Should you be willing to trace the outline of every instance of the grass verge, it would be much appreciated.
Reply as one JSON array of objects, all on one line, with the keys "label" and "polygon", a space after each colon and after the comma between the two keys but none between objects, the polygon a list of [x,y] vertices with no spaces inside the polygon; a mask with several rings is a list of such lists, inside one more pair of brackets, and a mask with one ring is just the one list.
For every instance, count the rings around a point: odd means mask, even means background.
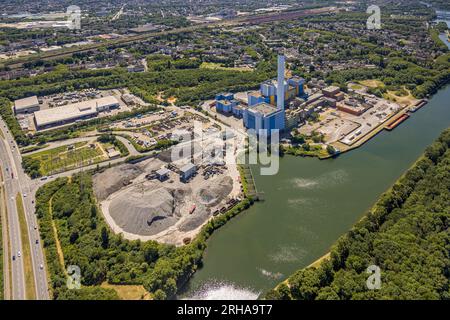
[{"label": "grass verge", "polygon": [[21,193],[17,193],[16,202],[21,233],[21,238],[23,254],[24,271],[25,275],[26,295],[27,300],[36,300],[36,292],[34,275],[32,263],[30,243],[25,214],[22,197]]}]

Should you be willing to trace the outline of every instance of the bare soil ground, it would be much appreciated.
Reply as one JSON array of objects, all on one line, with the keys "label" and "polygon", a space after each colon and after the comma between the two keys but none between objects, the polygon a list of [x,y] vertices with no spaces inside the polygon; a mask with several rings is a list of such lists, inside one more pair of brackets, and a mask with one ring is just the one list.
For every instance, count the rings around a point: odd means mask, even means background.
[{"label": "bare soil ground", "polygon": [[94,191],[96,196],[99,201],[106,199],[109,195],[131,183],[132,180],[138,176],[143,173],[143,169],[138,165],[128,164],[116,166],[94,176]]}]

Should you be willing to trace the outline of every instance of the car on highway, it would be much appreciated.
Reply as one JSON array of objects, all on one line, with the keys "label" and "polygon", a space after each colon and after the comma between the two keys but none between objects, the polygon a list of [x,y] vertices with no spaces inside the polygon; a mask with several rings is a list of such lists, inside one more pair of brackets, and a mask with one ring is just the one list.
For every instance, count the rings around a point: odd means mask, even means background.
[{"label": "car on highway", "polygon": [[16,258],[14,254],[12,257],[13,262],[14,261],[15,261]]},{"label": "car on highway", "polygon": [[37,238],[35,242],[37,245],[39,242],[39,240]]},{"label": "car on highway", "polygon": [[43,264],[40,264],[39,268],[41,269],[39,270],[43,270]]},{"label": "car on highway", "polygon": [[18,251],[17,255],[20,259],[21,255],[21,253],[22,252]]}]

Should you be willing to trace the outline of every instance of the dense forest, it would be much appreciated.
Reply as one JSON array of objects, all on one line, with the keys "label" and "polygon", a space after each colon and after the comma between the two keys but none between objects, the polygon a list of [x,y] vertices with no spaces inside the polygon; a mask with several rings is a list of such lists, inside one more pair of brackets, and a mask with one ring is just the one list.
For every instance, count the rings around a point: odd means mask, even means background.
[{"label": "dense forest", "polygon": [[65,66],[59,64],[54,71],[30,78],[22,78],[15,80],[0,80],[0,96],[13,100],[32,95],[42,96],[51,94],[91,88],[106,89],[126,87],[150,103],[156,101],[154,96],[161,92],[170,91],[170,94],[176,94],[181,104],[200,101],[210,97],[221,90],[241,91],[256,86],[262,81],[268,78],[273,68],[267,69],[267,64],[262,63],[260,68],[253,72],[244,72],[233,70],[214,70],[198,68],[199,64],[195,61],[188,62],[184,60],[170,60],[163,64],[164,68],[152,65],[156,70],[142,73],[129,73],[123,68],[91,70],[71,71]]},{"label": "dense forest", "polygon": [[[181,287],[195,271],[201,262],[202,255],[206,245],[206,241],[213,231],[237,214],[250,206],[252,200],[246,199],[226,213],[215,218],[206,224],[199,235],[190,244],[180,247],[161,244],[154,241],[143,242],[126,240],[121,236],[112,233],[104,221],[93,194],[91,175],[85,173],[69,178],[60,178],[43,186],[37,193],[36,209],[50,277],[50,286],[54,299],[119,299],[114,290],[99,287],[104,282],[115,284],[143,285],[147,291],[151,292],[154,299],[166,299],[174,296]],[[70,265],[80,266],[82,288],[78,290],[69,290],[66,286],[66,268]],[[57,252],[60,246],[62,252]]]},{"label": "dense forest", "polygon": [[[276,288],[265,295],[265,299],[293,299],[308,300],[341,299],[450,299],[450,234],[449,230],[450,218],[450,128],[441,134],[437,141],[427,148],[423,157],[397,181],[389,191],[382,195],[371,211],[347,233],[339,239],[330,251],[330,259],[322,262],[318,268],[306,268],[297,272]],[[365,284],[370,274],[365,271],[371,265],[377,265],[381,270],[381,288],[377,290],[369,290]]]}]

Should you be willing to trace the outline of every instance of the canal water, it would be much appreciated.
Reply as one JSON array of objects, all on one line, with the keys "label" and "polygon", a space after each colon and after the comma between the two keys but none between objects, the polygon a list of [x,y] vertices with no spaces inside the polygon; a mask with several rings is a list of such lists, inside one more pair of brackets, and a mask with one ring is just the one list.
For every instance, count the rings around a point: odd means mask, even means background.
[{"label": "canal water", "polygon": [[[438,22],[445,22],[447,25],[449,29],[450,27],[450,11],[440,11],[438,10],[436,11],[437,17],[438,18],[433,21]],[[440,39],[450,48],[450,41],[448,41],[448,37],[446,33],[443,33],[439,35]]]},{"label": "canal water", "polygon": [[[308,265],[326,253],[339,236],[346,232],[375,203],[379,196],[401,176],[423,152],[425,148],[435,140],[443,130],[450,126],[450,85],[435,95],[426,106],[416,112],[405,122],[391,132],[384,131],[360,148],[333,159],[322,161],[312,158],[302,158],[287,156],[281,159],[279,174],[272,176],[258,176],[258,168],[254,168],[255,179],[258,190],[264,192],[266,201],[258,203],[225,225],[211,237],[203,260],[204,264],[184,289],[183,298],[210,299],[256,299],[258,295],[273,287],[295,271]],[[450,21],[444,18],[448,16],[440,14],[437,19],[450,25]],[[441,39],[450,47],[446,35],[442,34]]]},{"label": "canal water", "polygon": [[417,111],[406,121],[390,132],[383,131],[360,148],[341,155],[335,159],[323,160],[286,156],[281,159],[279,174],[272,176],[262,176],[255,174],[257,189],[265,193],[265,201],[257,203],[248,210],[242,213],[212,235],[203,259],[204,264],[187,285],[181,298],[215,299],[256,299],[258,295],[273,287],[295,271],[307,266],[327,252],[333,243],[367,212],[381,194],[391,186],[415,161],[423,152],[425,148],[435,140],[443,130],[450,126],[450,85],[436,94],[425,107]]},{"label": "canal water", "polygon": [[[369,210],[380,195],[392,185],[416,160],[423,152],[425,148],[435,140],[443,130],[450,126],[450,86],[447,86],[429,100],[427,105],[413,114],[409,119],[390,132],[384,131],[357,150],[353,150],[334,159],[321,161],[314,158],[302,158],[287,156],[281,159],[279,174],[272,176],[258,176],[258,168],[254,168],[256,185],[259,191],[264,191],[266,201],[256,204],[229,222],[211,237],[203,260],[204,266],[193,276],[180,298],[212,299],[256,299],[258,295],[273,287],[297,270],[307,266],[329,251],[331,245]],[[440,11],[437,20],[446,22],[450,27],[449,12]],[[441,39],[450,47],[445,35],[441,34]]]}]

